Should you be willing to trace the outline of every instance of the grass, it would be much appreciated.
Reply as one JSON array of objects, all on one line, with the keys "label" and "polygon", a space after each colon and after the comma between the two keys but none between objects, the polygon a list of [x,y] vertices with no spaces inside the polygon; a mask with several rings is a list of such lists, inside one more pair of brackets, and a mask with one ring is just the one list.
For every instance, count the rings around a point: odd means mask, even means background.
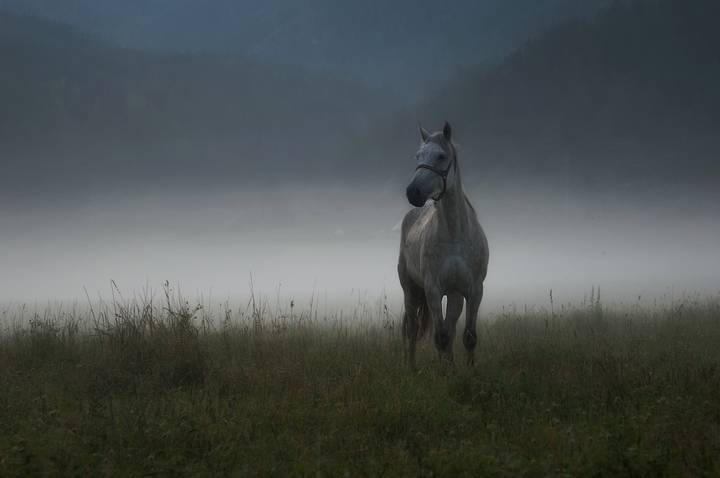
[{"label": "grass", "polygon": [[118,300],[83,314],[58,312],[32,318],[5,328],[0,349],[0,476],[56,475],[345,476],[612,476],[720,475],[720,303],[700,300],[666,308],[606,310],[598,303],[557,312],[506,313],[481,325],[476,367],[441,365],[429,341],[419,351],[419,372],[410,374],[405,364],[398,324],[381,306],[376,321],[363,318],[317,317],[317,313],[289,311],[270,314],[267,307],[252,305],[247,313],[228,312],[215,317],[168,294],[162,307],[150,299],[131,303]]}]

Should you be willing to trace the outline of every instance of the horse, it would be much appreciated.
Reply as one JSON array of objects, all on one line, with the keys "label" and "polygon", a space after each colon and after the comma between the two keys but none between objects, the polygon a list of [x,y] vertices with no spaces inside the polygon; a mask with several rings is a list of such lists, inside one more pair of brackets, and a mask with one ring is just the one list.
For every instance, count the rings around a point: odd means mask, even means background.
[{"label": "horse", "polygon": [[[476,322],[483,295],[483,284],[487,274],[489,251],[487,239],[473,207],[463,190],[457,150],[452,138],[452,128],[446,121],[443,130],[431,134],[420,125],[418,127],[422,142],[416,154],[417,165],[412,180],[406,190],[407,199],[414,208],[407,213],[402,222],[398,273],[404,296],[403,334],[409,345],[407,356],[411,370],[416,368],[416,344],[432,326],[434,333],[434,342],[441,359],[453,363],[453,346],[457,322],[462,312],[465,300],[466,320],[463,341],[467,354],[467,365],[473,365],[477,339]],[[447,297],[446,312],[443,319],[443,297]]]}]

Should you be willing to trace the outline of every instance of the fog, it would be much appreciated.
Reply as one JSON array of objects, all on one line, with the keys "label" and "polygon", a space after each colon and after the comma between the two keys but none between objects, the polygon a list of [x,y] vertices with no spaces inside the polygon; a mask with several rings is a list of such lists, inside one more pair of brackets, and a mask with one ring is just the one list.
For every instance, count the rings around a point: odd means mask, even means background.
[{"label": "fog", "polygon": [[[317,183],[274,185],[270,191],[257,186],[219,193],[195,192],[134,197],[108,197],[79,206],[67,207],[4,208],[0,214],[0,241],[4,246],[0,262],[0,303],[84,303],[86,288],[91,298],[111,296],[111,279],[128,298],[148,288],[158,291],[166,280],[189,300],[241,303],[249,297],[251,279],[256,295],[306,306],[314,298],[331,307],[350,306],[359,300],[387,300],[397,313],[402,295],[395,271],[399,241],[398,224],[409,207],[398,184],[352,186]],[[576,197],[547,185],[533,189],[529,183],[495,190],[467,187],[489,239],[491,254],[483,311],[492,315],[505,307],[549,306],[549,292],[552,288],[555,305],[580,302],[600,287],[603,302],[610,304],[679,300],[683,295],[716,295],[720,289],[720,224],[717,206],[688,195],[684,200],[655,197]]]}]

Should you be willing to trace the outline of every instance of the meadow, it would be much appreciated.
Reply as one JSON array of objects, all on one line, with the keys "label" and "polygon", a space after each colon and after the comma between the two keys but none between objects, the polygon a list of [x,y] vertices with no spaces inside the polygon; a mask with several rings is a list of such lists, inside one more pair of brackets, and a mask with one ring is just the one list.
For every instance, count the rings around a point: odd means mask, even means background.
[{"label": "meadow", "polygon": [[164,294],[125,301],[120,297],[82,309],[33,312],[19,305],[0,312],[3,326],[0,349],[0,476],[113,476],[658,476],[719,475],[720,467],[720,299],[699,297],[661,306],[604,306],[596,297],[579,305],[517,311],[510,309],[480,322],[477,362],[473,368],[463,365],[461,341],[456,341],[457,366],[440,363],[430,341],[421,343],[416,374],[408,371],[398,319],[382,301],[342,313],[321,314],[316,305],[300,312],[295,304],[277,308],[258,298],[241,309],[199,307],[180,298],[167,288]]}]

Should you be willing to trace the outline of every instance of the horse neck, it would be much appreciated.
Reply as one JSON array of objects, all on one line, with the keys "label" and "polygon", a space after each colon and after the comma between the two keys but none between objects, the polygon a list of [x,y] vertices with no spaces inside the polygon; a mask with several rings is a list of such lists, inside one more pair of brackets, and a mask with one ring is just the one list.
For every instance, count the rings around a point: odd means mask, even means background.
[{"label": "horse neck", "polygon": [[439,213],[440,224],[446,231],[449,235],[451,239],[458,239],[466,236],[468,225],[467,202],[462,185],[460,170],[456,157],[454,167],[448,185],[446,192],[440,201],[436,203]]}]

